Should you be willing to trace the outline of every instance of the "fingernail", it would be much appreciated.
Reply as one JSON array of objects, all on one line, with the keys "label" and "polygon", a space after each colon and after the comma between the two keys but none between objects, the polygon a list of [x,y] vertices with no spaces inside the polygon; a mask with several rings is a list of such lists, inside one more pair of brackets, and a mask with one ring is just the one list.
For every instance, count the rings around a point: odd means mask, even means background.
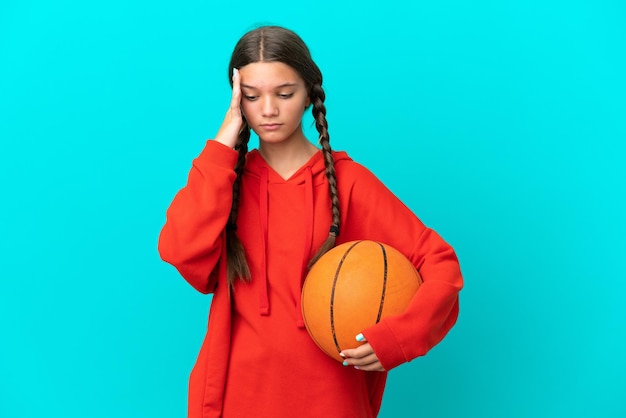
[{"label": "fingernail", "polygon": [[355,369],[360,370],[358,366],[354,366]]},{"label": "fingernail", "polygon": [[340,351],[339,355],[344,358],[345,358],[345,355],[341,352]]},{"label": "fingernail", "polygon": [[359,342],[363,341],[364,339],[364,337],[362,333],[359,333],[356,337],[356,341]]},{"label": "fingernail", "polygon": [[238,74],[238,70],[237,68],[233,68],[233,77],[237,75]]},{"label": "fingernail", "polygon": [[342,364],[344,365],[342,366],[348,366],[348,362],[346,361],[345,360]]}]

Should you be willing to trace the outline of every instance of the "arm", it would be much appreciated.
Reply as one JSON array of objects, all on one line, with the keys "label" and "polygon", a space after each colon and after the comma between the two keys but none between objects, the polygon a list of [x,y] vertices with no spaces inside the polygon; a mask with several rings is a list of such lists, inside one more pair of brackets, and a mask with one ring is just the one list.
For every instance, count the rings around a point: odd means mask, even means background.
[{"label": "arm", "polygon": [[[388,244],[404,253],[420,272],[423,282],[404,314],[385,318],[375,325],[363,331],[366,343],[354,352],[347,352],[346,356],[371,356],[367,349],[374,351],[380,364],[370,370],[390,369],[424,354],[444,338],[456,321],[458,314],[458,294],[463,285],[459,264],[453,249],[434,231],[425,227],[417,217],[370,172],[363,168],[355,178],[349,199],[350,211],[346,226],[351,236],[375,240]],[[348,363],[358,365],[356,361]]]},{"label": "arm", "polygon": [[175,266],[183,277],[195,288],[202,293],[213,292],[217,279],[216,266],[224,246],[223,230],[228,220],[232,203],[232,189],[236,176],[234,170],[238,155],[233,149],[237,142],[242,123],[240,78],[237,69],[233,74],[233,87],[230,105],[219,131],[213,141],[208,141],[204,150],[194,161],[185,187],[178,192],[167,212],[167,221],[160,234],[158,248],[163,260]]},{"label": "arm", "polygon": [[162,259],[175,266],[180,273],[194,288],[203,293],[212,293],[217,275],[210,275],[214,272],[224,244],[222,234],[228,219],[232,203],[232,188],[235,178],[234,167],[237,157],[237,152],[215,141],[208,141],[204,150],[193,162],[186,186],[178,192],[167,211],[165,224],[159,238],[158,249]]}]

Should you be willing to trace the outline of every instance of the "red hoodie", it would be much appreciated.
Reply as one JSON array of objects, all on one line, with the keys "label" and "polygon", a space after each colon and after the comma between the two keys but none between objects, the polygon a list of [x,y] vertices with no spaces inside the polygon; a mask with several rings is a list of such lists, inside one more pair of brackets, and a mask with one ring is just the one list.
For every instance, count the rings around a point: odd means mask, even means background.
[{"label": "red hoodie", "polygon": [[[330,201],[322,153],[318,152],[286,181],[270,167],[256,150],[248,154],[243,177],[237,231],[245,249],[252,279],[249,284],[238,282],[230,293],[226,280],[225,229],[231,206],[237,152],[215,141],[208,141],[204,151],[194,160],[187,184],[176,196],[167,212],[167,220],[159,238],[159,250],[162,258],[173,265],[192,286],[202,293],[214,293],[206,336],[190,378],[189,389],[189,418],[226,417],[375,417],[380,409],[387,373],[360,371],[331,359],[317,347],[304,328],[300,306],[301,288],[308,262],[327,236],[331,220]],[[463,284],[455,252],[433,230],[429,229],[368,170],[353,161],[343,152],[334,153],[342,220],[341,232],[337,243],[363,239],[379,241],[400,250],[414,263],[424,282],[404,314],[387,318],[363,332],[386,370],[423,355],[443,338],[458,317],[458,294]]]}]

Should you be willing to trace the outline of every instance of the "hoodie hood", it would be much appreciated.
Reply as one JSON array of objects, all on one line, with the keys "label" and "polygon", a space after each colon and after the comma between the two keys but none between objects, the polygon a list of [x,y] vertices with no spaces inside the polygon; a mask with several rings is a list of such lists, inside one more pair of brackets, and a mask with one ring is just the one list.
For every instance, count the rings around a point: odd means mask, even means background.
[{"label": "hoodie hood", "polygon": [[[301,209],[298,219],[284,219],[285,223],[298,223],[298,236],[303,232],[303,236],[293,238],[293,244],[303,242],[301,250],[296,249],[299,259],[282,260],[286,263],[298,265],[298,272],[291,270],[290,275],[298,273],[298,289],[301,290],[307,270],[307,265],[318,247],[314,245],[314,237],[320,235],[320,227],[325,231],[324,240],[330,227],[330,221],[325,225],[321,224],[320,219],[330,219],[331,213],[330,199],[325,171],[324,159],[322,151],[317,152],[288,179],[284,179],[272,168],[267,163],[256,149],[248,153],[244,174],[246,185],[252,189],[258,187],[258,223],[261,240],[256,239],[254,251],[259,253],[260,262],[252,278],[258,291],[259,315],[270,315],[269,279],[270,269],[268,264],[271,256],[271,235],[278,233],[285,234],[284,229],[281,233],[283,222],[275,223],[277,214],[269,211],[282,210],[276,208],[272,202],[292,199],[290,205],[297,206]],[[304,327],[301,310],[300,297],[296,297],[296,322],[299,327]],[[332,152],[336,165],[341,161],[350,159],[345,152]],[[314,211],[326,208],[327,212],[321,216]],[[284,195],[277,199],[272,197],[274,193]]]}]

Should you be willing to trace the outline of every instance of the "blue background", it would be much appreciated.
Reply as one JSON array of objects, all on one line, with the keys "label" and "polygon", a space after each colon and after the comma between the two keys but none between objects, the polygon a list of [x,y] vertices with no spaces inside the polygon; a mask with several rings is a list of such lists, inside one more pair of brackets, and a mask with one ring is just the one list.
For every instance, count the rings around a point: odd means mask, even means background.
[{"label": "blue background", "polygon": [[442,234],[457,250],[466,280],[459,322],[446,339],[429,354],[392,371],[380,417],[481,417],[626,416],[626,366],[624,245],[626,104],[626,5],[622,0],[512,1],[259,2],[151,1],[4,0],[0,6],[0,403],[0,417],[180,417],[186,414],[187,379],[203,337],[210,298],[194,292],[172,267],[160,261],[155,247],[167,205],[185,181],[192,160],[219,126],[228,103],[227,64],[235,42],[244,32],[260,24],[280,24],[296,30],[307,42],[324,73],[331,144],[369,167],[430,226]]}]

